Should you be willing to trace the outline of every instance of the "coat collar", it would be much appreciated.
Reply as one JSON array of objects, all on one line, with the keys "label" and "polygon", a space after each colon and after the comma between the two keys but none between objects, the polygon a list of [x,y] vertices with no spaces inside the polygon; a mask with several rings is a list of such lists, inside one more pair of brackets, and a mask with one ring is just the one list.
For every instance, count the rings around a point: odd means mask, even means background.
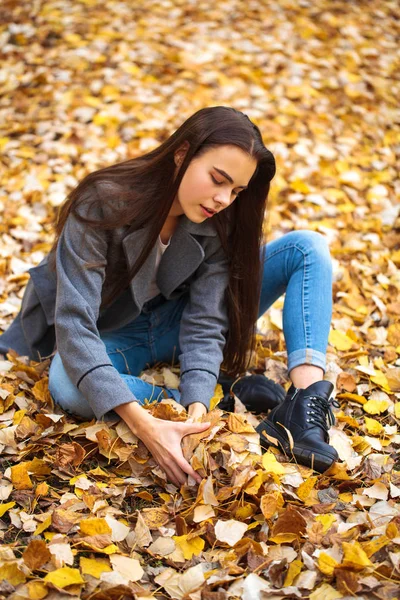
[{"label": "coat collar", "polygon": [[[199,223],[191,222],[184,214],[180,219],[170,243],[161,260],[157,275],[157,283],[164,296],[168,298],[173,291],[184,281],[191,276],[204,259],[204,251],[201,244],[194,236],[216,236],[217,234],[214,224],[210,221]],[[151,251],[143,266],[130,283],[132,296],[138,307],[142,306],[146,298],[150,282],[155,269],[157,250],[156,245]],[[127,234],[122,242],[123,247],[129,270],[133,267],[145,243],[151,227],[147,226]]]}]

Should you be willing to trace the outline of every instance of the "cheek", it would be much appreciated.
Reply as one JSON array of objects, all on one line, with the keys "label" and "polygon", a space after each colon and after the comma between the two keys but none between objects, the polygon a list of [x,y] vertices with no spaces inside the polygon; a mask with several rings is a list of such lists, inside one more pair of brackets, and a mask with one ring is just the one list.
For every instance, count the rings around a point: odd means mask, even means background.
[{"label": "cheek", "polygon": [[186,199],[190,201],[192,199],[194,200],[198,197],[208,196],[211,192],[211,185],[208,177],[203,173],[197,172],[193,172],[187,174],[182,183],[180,193],[181,197]]}]

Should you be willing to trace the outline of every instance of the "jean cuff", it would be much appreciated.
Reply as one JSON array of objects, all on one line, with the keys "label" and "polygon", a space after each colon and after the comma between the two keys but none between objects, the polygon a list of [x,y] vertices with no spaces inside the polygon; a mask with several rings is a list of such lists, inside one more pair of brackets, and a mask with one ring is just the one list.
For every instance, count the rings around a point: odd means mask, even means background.
[{"label": "jean cuff", "polygon": [[180,393],[178,389],[166,388],[167,394],[168,392],[168,397],[173,398],[176,402],[180,404]]},{"label": "jean cuff", "polygon": [[292,352],[288,355],[288,370],[289,372],[294,368],[301,365],[313,365],[322,368],[325,374],[326,368],[326,358],[325,354],[319,351],[312,349],[300,349]]}]

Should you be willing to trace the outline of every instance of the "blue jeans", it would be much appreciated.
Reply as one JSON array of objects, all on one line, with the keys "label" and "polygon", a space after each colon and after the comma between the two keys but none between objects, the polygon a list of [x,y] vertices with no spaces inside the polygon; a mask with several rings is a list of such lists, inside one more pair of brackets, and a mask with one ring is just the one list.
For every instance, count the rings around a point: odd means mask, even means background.
[{"label": "blue jeans", "polygon": [[[283,311],[283,329],[288,355],[288,370],[303,364],[315,365],[325,370],[325,356],[332,313],[332,266],[329,252],[325,239],[320,234],[309,231],[294,231],[266,244],[263,278],[259,309],[259,317],[282,295],[286,293]],[[166,397],[172,397],[179,402],[180,395],[178,390],[158,387],[145,382],[138,377],[142,370],[159,362],[176,363],[180,353],[179,342],[180,319],[187,300],[187,295],[167,301],[160,295],[145,304],[139,317],[122,328],[100,335],[111,361],[134,395],[142,405],[147,400],[159,400]],[[92,419],[94,414],[85,398],[68,377],[58,353],[56,353],[51,364],[49,376],[49,389],[53,398],[64,410],[87,419]]]}]

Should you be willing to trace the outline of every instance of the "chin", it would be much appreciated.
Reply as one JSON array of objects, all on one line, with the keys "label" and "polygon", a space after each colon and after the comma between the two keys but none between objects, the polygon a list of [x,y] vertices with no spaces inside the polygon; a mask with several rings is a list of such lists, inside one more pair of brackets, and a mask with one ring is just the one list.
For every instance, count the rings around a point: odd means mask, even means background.
[{"label": "chin", "polygon": [[201,223],[208,219],[206,217],[195,210],[191,210],[193,211],[189,211],[185,212],[186,217],[191,221],[195,223]]}]

